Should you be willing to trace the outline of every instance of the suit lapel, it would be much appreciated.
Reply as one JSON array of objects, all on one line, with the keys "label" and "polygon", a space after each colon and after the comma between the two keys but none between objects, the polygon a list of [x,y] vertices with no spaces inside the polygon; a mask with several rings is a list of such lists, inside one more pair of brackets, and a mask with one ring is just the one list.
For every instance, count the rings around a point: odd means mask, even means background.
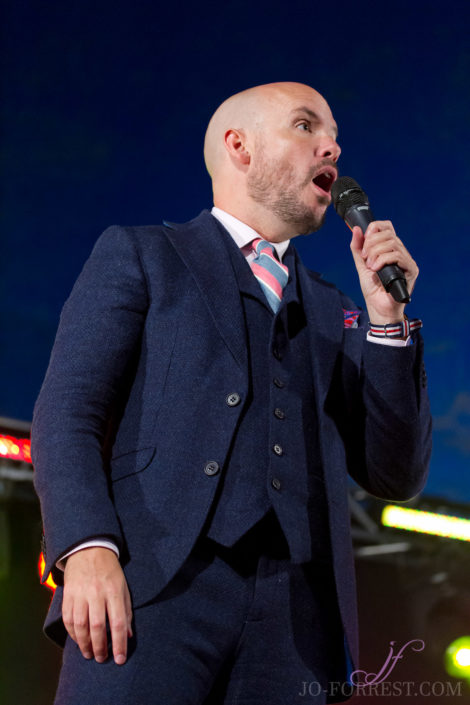
[{"label": "suit lapel", "polygon": [[[243,371],[247,371],[247,343],[239,287],[225,240],[226,235],[222,225],[206,210],[193,220],[184,224],[164,223],[167,227],[166,233],[173,246],[190,271],[222,337],[237,363]],[[307,271],[294,247],[290,245],[294,252],[298,280],[309,333],[313,373],[318,402],[321,409],[330,386],[336,360],[342,343],[343,319],[340,296],[336,288],[321,280],[319,276]]]},{"label": "suit lapel", "polygon": [[227,248],[222,227],[208,211],[203,211],[198,217],[186,224],[165,223],[169,240],[194,277],[197,286],[205,302],[224,341],[238,364],[245,373],[248,363],[244,320],[238,285]]},{"label": "suit lapel", "polygon": [[341,302],[339,294],[335,287],[321,280],[319,275],[311,275],[302,263],[296,251],[295,253],[298,279],[307,325],[311,350],[313,374],[319,409],[322,409],[327,394],[330,386],[336,360],[341,347],[343,332],[343,319]]}]

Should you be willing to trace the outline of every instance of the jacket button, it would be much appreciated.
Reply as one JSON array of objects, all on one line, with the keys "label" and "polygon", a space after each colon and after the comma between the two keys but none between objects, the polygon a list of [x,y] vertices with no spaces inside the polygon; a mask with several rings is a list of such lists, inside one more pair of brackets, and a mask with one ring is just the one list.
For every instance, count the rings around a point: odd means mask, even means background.
[{"label": "jacket button", "polygon": [[209,461],[206,465],[204,469],[205,474],[209,476],[210,476],[214,475],[218,473],[220,469],[219,464],[215,461]]},{"label": "jacket button", "polygon": [[274,411],[274,415],[277,416],[275,417],[281,420],[285,418],[285,413],[280,408],[276,408]]},{"label": "jacket button", "polygon": [[280,379],[276,377],[273,380],[274,385],[279,388],[283,388],[285,385],[285,383]]},{"label": "jacket button", "polygon": [[281,482],[279,478],[275,477],[273,479],[272,477],[271,483],[272,487],[277,490],[280,490],[281,486]]},{"label": "jacket button", "polygon": [[427,384],[427,376],[426,371],[423,364],[421,372],[421,383],[423,388],[425,388]]},{"label": "jacket button", "polygon": [[236,393],[230,393],[226,398],[226,402],[228,406],[233,407],[239,404],[241,400],[240,394]]},{"label": "jacket button", "polygon": [[273,450],[275,454],[279,456],[283,455],[283,451],[282,447],[278,444],[276,444],[273,446]]},{"label": "jacket button", "polygon": [[278,346],[274,346],[272,351],[275,358],[280,361],[282,360],[282,354]]}]

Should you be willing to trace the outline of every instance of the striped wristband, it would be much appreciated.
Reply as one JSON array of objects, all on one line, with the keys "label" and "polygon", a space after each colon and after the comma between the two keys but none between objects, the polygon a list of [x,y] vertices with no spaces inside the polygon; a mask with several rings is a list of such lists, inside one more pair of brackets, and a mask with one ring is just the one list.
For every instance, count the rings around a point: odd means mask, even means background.
[{"label": "striped wristband", "polygon": [[423,326],[422,320],[416,319],[408,320],[406,317],[405,320],[397,323],[393,323],[385,325],[379,325],[370,323],[370,335],[382,338],[405,338],[409,336],[411,332],[420,328]]}]

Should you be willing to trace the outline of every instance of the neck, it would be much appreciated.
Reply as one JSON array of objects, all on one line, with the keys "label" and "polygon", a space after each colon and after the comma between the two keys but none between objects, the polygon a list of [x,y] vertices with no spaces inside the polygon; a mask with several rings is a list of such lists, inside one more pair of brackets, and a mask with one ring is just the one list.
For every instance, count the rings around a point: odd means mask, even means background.
[{"label": "neck", "polygon": [[214,205],[223,210],[252,228],[265,240],[278,243],[288,240],[298,234],[293,230],[293,226],[283,222],[276,216],[267,210],[257,204],[232,198],[228,199],[218,198],[214,194]]}]

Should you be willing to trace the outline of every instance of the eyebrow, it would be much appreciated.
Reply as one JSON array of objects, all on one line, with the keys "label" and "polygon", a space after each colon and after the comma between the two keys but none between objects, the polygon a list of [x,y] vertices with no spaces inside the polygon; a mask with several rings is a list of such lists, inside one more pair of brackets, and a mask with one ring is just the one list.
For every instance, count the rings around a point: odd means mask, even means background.
[{"label": "eyebrow", "polygon": [[[304,113],[308,115],[314,122],[320,123],[321,120],[317,113],[316,113],[306,106],[302,106],[291,111],[292,116],[297,113]],[[337,138],[338,135],[338,129],[336,125],[334,125],[333,130]]]}]

